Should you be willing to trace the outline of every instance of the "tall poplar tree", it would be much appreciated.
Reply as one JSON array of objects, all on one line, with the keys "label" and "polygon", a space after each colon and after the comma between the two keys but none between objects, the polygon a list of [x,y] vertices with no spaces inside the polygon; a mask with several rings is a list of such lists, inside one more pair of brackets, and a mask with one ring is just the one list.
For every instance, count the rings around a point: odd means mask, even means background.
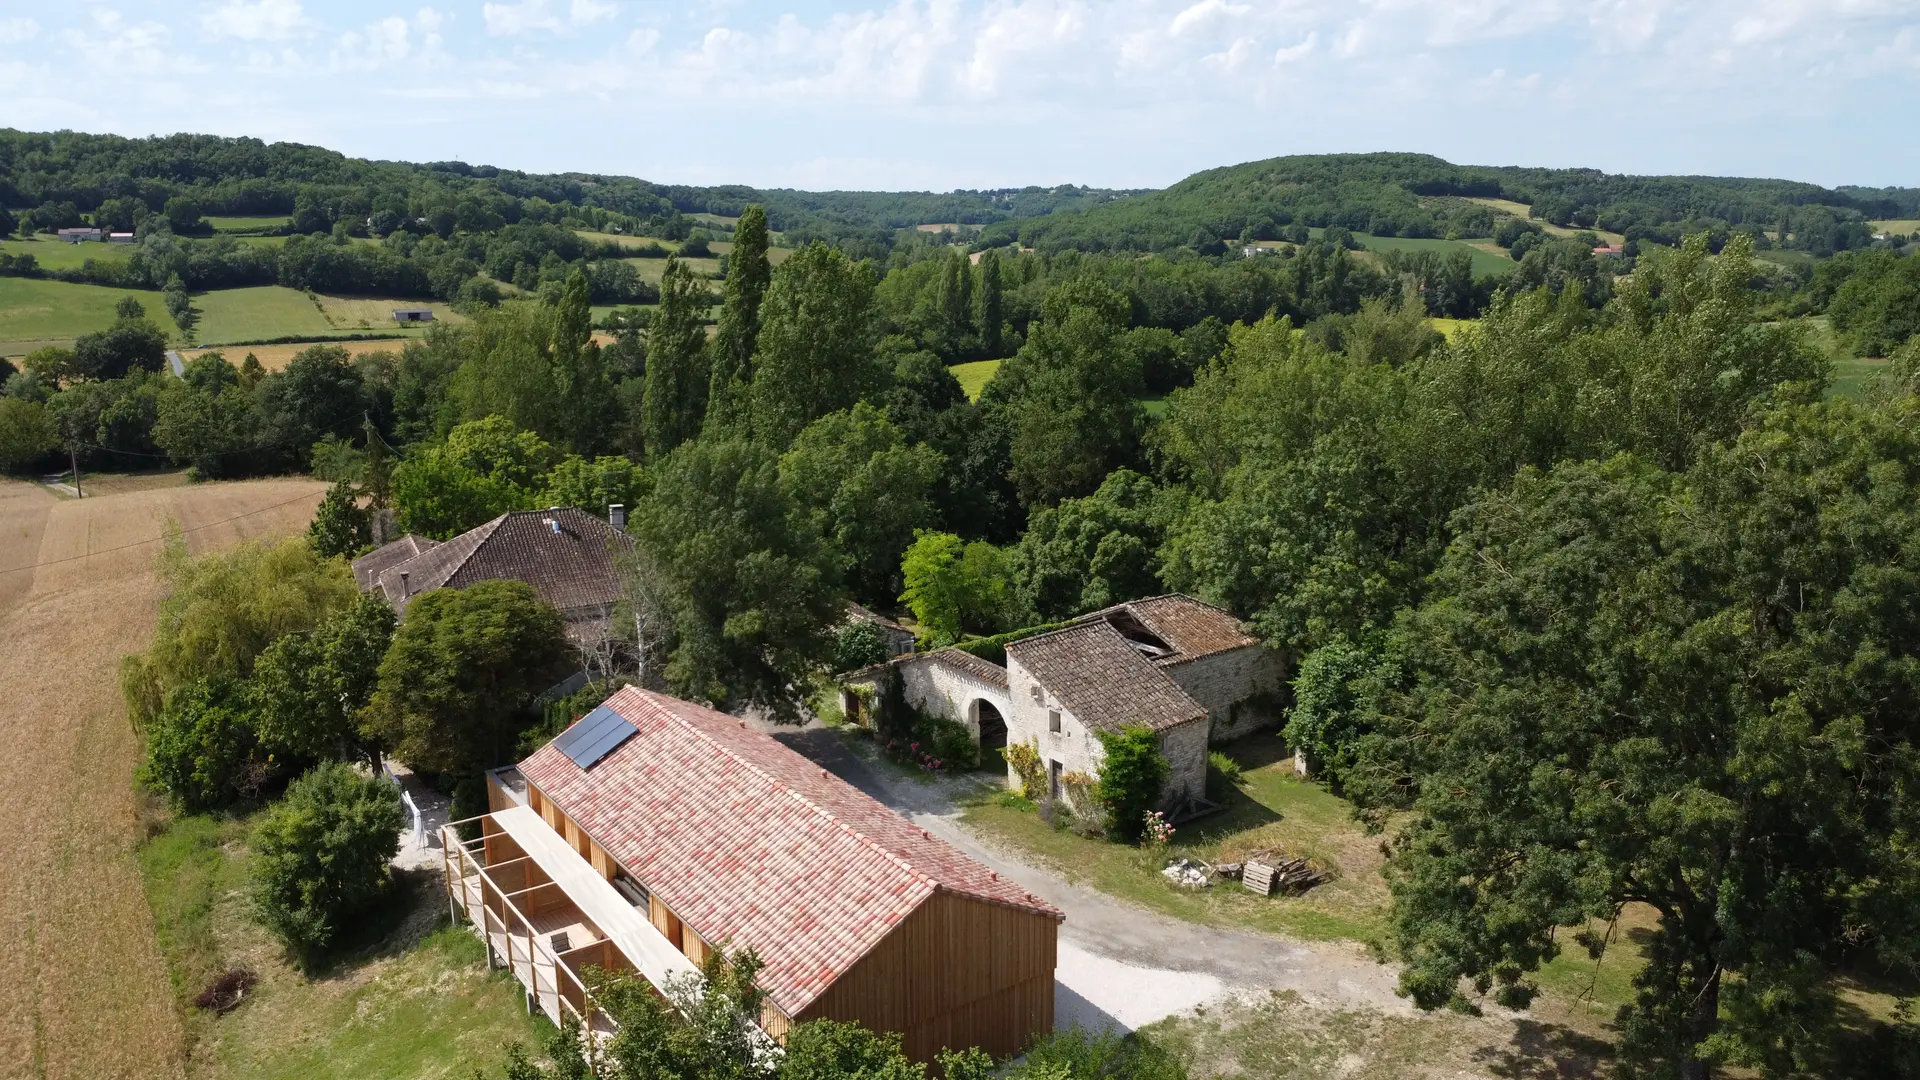
[{"label": "tall poplar tree", "polygon": [[844,253],[816,242],[790,257],[774,276],[765,299],[751,395],[754,434],[772,447],[784,449],[808,423],[833,411],[848,408],[882,383],[885,375],[876,358],[874,328],[876,274],[868,262],[855,263]]},{"label": "tall poplar tree", "polygon": [[699,433],[706,411],[709,377],[705,333],[702,316],[707,299],[706,289],[685,263],[670,255],[660,285],[661,300],[649,328],[642,419],[644,445],[649,456],[659,458]]},{"label": "tall poplar tree", "polygon": [[764,208],[753,204],[745,209],[735,229],[733,249],[729,256],[722,308],[712,349],[708,417],[716,426],[740,421],[753,375],[753,358],[760,327],[760,309],[768,289],[772,273],[768,254],[769,236]]},{"label": "tall poplar tree", "polygon": [[1000,358],[1003,354],[1003,326],[1005,319],[1004,288],[1000,272],[1000,257],[997,249],[989,249],[982,254],[979,264],[980,286],[978,293],[978,324],[981,346],[987,358]]}]

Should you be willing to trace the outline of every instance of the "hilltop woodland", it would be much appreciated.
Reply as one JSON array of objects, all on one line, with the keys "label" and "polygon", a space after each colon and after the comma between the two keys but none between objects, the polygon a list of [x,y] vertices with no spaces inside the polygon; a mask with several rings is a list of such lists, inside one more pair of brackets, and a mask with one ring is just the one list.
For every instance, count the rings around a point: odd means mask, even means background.
[{"label": "hilltop woodland", "polygon": [[[174,591],[153,651],[129,666],[125,690],[149,737],[148,777],[185,806],[251,805],[339,758],[398,756],[472,796],[474,775],[549,729],[528,703],[572,658],[550,610],[513,586],[430,593],[397,629],[355,593],[340,559],[365,545],[367,509],[391,506],[404,528],[444,539],[515,507],[627,504],[638,549],[625,613],[638,679],[690,698],[792,720],[845,649],[835,635],[845,600],[912,612],[928,646],[1016,631],[1133,597],[1180,589],[1232,609],[1296,662],[1287,736],[1384,839],[1402,987],[1421,1008],[1528,1005],[1539,967],[1563,951],[1638,948],[1645,959],[1616,1026],[1626,1076],[1881,1075],[1913,1068],[1920,1036],[1907,1013],[1862,1021],[1840,996],[1845,977],[1910,988],[1920,972],[1916,711],[1920,699],[1920,357],[1909,241],[1859,239],[1858,221],[1909,207],[1907,191],[1825,193],[1761,182],[1645,182],[1473,169],[1453,192],[1400,176],[1326,196],[1348,209],[1391,191],[1516,257],[1506,274],[1476,277],[1468,254],[1366,248],[1384,220],[1325,220],[1270,199],[1275,253],[1245,258],[1234,245],[1269,231],[1222,211],[1211,237],[1125,231],[1178,221],[1182,188],[1019,220],[1032,252],[979,237],[977,260],[948,236],[902,231],[804,242],[773,266],[774,217],[741,206],[717,301],[681,258],[668,258],[654,305],[593,328],[594,258],[545,260],[527,295],[471,298],[470,318],[389,353],[310,347],[277,373],[214,354],[162,377],[163,335],[134,303],[112,328],[27,357],[0,399],[0,466],[178,462],[206,478],[301,470],[338,481],[307,542],[168,569]],[[313,176],[375,194],[445,194],[447,234],[398,227],[373,249],[485,250],[512,228],[671,227],[677,203],[609,206],[621,184],[542,188],[518,173],[354,162],[308,149],[191,138],[177,145],[9,135],[10,205],[105,199],[82,178],[124,176],[172,244],[197,245],[163,209],[176,197],[301,199],[301,182],[243,178],[251,160],[309,161]],[[318,897],[275,924],[296,954],[312,953],[377,884],[330,893],[262,886],[262,896]],[[1854,350],[1889,359],[1864,394],[1831,394],[1830,353],[1810,338],[1806,314],[1822,314]],[[1620,206],[1646,207],[1631,254],[1596,256],[1578,229],[1622,227]],[[296,808],[366,803],[340,778],[302,780]],[[302,810],[272,833],[297,886],[303,829],[320,811]],[[1564,928],[1615,925],[1629,905],[1657,913],[1636,941]],[[1509,198],[1523,182],[1542,217],[1498,213],[1473,198]],[[951,367],[999,362],[975,400]],[[523,220],[471,219],[460,208],[510,202]],[[1431,316],[1476,319],[1444,338]]]}]

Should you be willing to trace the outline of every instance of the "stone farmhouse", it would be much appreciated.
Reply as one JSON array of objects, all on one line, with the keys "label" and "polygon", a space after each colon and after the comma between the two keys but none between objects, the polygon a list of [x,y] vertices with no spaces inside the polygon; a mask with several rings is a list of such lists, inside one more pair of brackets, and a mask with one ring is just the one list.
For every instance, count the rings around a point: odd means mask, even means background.
[{"label": "stone farmhouse", "polygon": [[1105,753],[1096,733],[1144,726],[1156,732],[1171,769],[1162,803],[1173,811],[1204,798],[1208,746],[1277,723],[1288,672],[1284,654],[1265,645],[1229,612],[1179,593],[1120,604],[1077,618],[1068,626],[1008,643],[1004,667],[954,647],[897,659],[845,675],[842,703],[849,716],[865,722],[866,700],[881,691],[891,669],[899,673],[906,700],[915,707],[965,725],[986,751],[1021,742],[1035,747],[1045,765],[1052,797],[1064,796],[1062,778],[1073,772],[1097,778]]},{"label": "stone farmhouse", "polygon": [[[524,581],[564,615],[570,639],[588,645],[608,638],[614,608],[621,594],[617,553],[632,546],[633,540],[614,524],[577,509],[565,508],[510,512],[442,543],[409,533],[353,561],[355,577],[362,591],[378,591],[403,616],[414,598],[436,589],[464,587],[485,580],[508,579]],[[616,506],[611,516],[624,526],[624,513]]]},{"label": "stone farmhouse", "polygon": [[[586,1021],[596,1033],[611,1034],[613,1021],[596,1007],[584,977],[586,965],[636,972],[658,988],[685,977],[715,948],[754,949],[765,964],[757,980],[768,995],[759,1026],[776,1042],[795,1024],[818,1018],[857,1022],[873,1030],[901,1033],[906,1054],[926,1063],[943,1048],[977,1045],[1000,1057],[1017,1053],[1052,1028],[1059,911],[737,717],[629,686],[519,764],[489,774],[489,814],[442,829],[450,908],[465,915],[489,946],[489,964],[504,964],[529,990],[529,1002],[563,1027]],[[455,826],[478,825],[475,838],[464,841]]]}]

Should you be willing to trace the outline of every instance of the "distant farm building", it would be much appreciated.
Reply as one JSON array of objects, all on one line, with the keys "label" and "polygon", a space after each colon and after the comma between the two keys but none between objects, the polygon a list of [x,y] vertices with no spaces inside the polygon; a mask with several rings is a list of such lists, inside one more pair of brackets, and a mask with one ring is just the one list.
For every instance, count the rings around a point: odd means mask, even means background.
[{"label": "distant farm building", "polygon": [[393,310],[392,317],[396,323],[428,323],[434,321],[434,311],[430,308],[401,308]]},{"label": "distant farm building", "polygon": [[103,231],[98,228],[76,227],[78,228],[62,228],[57,231],[57,237],[61,242],[78,243],[90,241],[99,242],[103,240]]},{"label": "distant farm building", "polygon": [[636,973],[657,988],[688,977],[713,949],[754,950],[764,963],[757,982],[767,995],[758,1026],[782,1043],[793,1024],[825,1018],[901,1035],[907,1056],[928,1063],[942,1048],[980,1046],[998,1058],[1016,1054],[1053,1028],[1058,910],[736,717],[628,686],[524,761],[489,775],[488,805],[472,841],[443,828],[450,906],[464,913],[489,945],[489,965],[502,962],[529,990],[529,1002],[563,1028],[583,1024],[604,1037],[616,1024],[594,1001],[587,966]]},{"label": "distant farm building", "polygon": [[1278,245],[1267,243],[1250,243],[1242,246],[1241,251],[1244,258],[1252,258],[1260,256],[1278,254],[1281,250]]},{"label": "distant farm building", "polygon": [[135,234],[131,232],[113,232],[107,235],[107,242],[112,243],[132,243],[135,239]]}]

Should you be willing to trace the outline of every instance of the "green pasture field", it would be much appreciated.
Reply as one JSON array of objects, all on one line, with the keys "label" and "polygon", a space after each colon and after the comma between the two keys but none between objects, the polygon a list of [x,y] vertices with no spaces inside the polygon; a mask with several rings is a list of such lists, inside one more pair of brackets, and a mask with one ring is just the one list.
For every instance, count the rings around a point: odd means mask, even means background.
[{"label": "green pasture field", "polygon": [[1529,205],[1508,200],[1482,197],[1468,197],[1468,200],[1525,220],[1530,220],[1548,234],[1563,237],[1572,236],[1582,231],[1593,231],[1608,243],[1614,245],[1623,245],[1625,241],[1624,235],[1596,228],[1585,230],[1554,225],[1543,220],[1531,219]]},{"label": "green pasture field", "polygon": [[0,240],[0,253],[12,256],[32,254],[40,267],[51,270],[80,268],[87,260],[124,262],[128,245],[89,242],[74,244],[38,237],[25,240]]},{"label": "green pasture field", "polygon": [[259,286],[215,291],[195,295],[191,298],[192,306],[202,312],[195,337],[203,344],[266,339],[299,334],[326,335],[337,330],[308,296],[301,291],[281,286]]},{"label": "green pasture field", "polygon": [[173,339],[180,333],[165,309],[161,293],[27,278],[0,277],[0,355],[16,355],[27,351],[18,345],[69,341],[79,335],[106,329],[115,321],[115,306],[122,297],[131,296],[139,300],[149,317]]},{"label": "green pasture field", "polygon": [[[662,279],[666,263],[666,259],[642,258],[631,258],[620,260],[633,266],[643,281],[657,286]],[[715,278],[719,272],[719,260],[715,258],[686,258],[681,261],[691,268],[697,276],[704,278]]]},{"label": "green pasture field", "polygon": [[217,231],[229,231],[280,226],[288,223],[289,219],[286,215],[268,215],[266,216],[208,216],[203,219]]},{"label": "green pasture field", "polygon": [[1495,255],[1464,241],[1420,238],[1384,237],[1367,234],[1355,234],[1355,239],[1370,251],[1433,251],[1444,258],[1460,250],[1468,251],[1472,261],[1472,271],[1476,276],[1501,275],[1512,271],[1517,265],[1512,259],[1503,255]]},{"label": "green pasture field", "polygon": [[949,369],[956,378],[970,401],[977,401],[985,387],[995,374],[1003,361],[999,360],[986,360],[953,365]]},{"label": "green pasture field", "polygon": [[1909,236],[1916,232],[1920,232],[1920,219],[1883,219],[1868,222],[1869,226],[1876,232],[1883,232],[1897,236]]}]

